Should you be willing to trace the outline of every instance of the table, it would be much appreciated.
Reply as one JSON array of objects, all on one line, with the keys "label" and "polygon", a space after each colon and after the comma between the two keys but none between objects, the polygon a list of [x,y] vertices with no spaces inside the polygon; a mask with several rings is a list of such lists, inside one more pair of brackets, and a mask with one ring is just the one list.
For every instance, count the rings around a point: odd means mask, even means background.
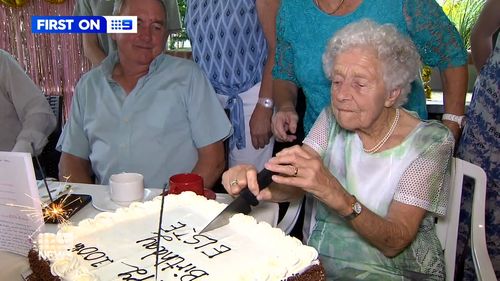
[{"label": "table", "polygon": [[[26,257],[8,252],[0,251],[0,281],[23,281],[21,274],[29,271],[29,265]],[[251,215],[256,218],[257,221],[265,221],[276,227],[278,219],[279,207],[277,203],[267,202],[261,202],[260,204],[252,209]],[[108,186],[86,184],[72,183],[72,193],[88,194],[92,196],[92,197],[105,196],[108,191]],[[93,204],[88,204],[71,218],[70,220],[75,224],[84,219],[93,217],[100,212],[91,205]],[[232,197],[227,194],[217,193],[216,196],[216,201],[224,203],[228,203],[232,201]],[[57,225],[46,224],[44,232],[51,232],[55,233],[57,230]],[[57,182],[49,182],[49,189],[51,190],[58,187],[63,183]],[[161,189],[151,189],[155,196],[161,193]],[[41,195],[44,191],[44,188],[39,189]]]}]

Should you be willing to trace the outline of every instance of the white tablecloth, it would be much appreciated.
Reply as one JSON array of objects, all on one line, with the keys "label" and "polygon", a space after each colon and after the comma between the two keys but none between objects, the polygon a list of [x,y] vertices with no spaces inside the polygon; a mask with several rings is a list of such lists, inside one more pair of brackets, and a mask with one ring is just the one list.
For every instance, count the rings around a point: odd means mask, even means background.
[{"label": "white tablecloth", "polygon": [[[0,281],[23,281],[21,274],[29,271],[29,265],[26,257],[19,255],[3,251],[0,251]],[[251,215],[259,221],[265,221],[274,226],[277,224],[279,208],[277,203],[263,202],[253,209]],[[94,197],[104,197],[108,191],[108,187],[101,185],[79,184],[72,183],[72,193],[84,194],[88,194]],[[93,217],[100,212],[91,205],[93,204],[88,204],[71,218],[70,221],[76,224],[83,219]],[[220,202],[227,203],[231,202],[232,198],[226,194],[217,194],[216,200]],[[45,232],[57,232],[57,226],[52,224],[45,224]],[[57,182],[49,182],[49,189],[53,190],[62,184]],[[156,195],[160,194],[162,190],[156,189],[152,189],[152,192]],[[38,190],[40,190],[40,194],[46,194],[43,188]]]}]

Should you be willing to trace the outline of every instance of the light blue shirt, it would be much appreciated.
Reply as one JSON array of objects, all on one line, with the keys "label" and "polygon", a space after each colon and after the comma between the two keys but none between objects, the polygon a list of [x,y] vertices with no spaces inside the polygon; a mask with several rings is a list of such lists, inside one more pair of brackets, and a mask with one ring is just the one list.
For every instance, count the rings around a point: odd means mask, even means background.
[{"label": "light blue shirt", "polygon": [[145,186],[151,188],[161,188],[167,183],[170,176],[177,173],[191,172],[198,160],[198,149],[228,137],[231,133],[231,125],[209,82],[194,62],[165,55],[158,56],[150,65],[148,74],[139,79],[135,87],[127,96],[121,86],[112,79],[112,71],[118,59],[117,54],[112,54],[105,59],[101,65],[84,75],[78,82],[72,104],[71,116],[58,143],[58,149],[81,158],[90,160],[98,183],[108,184],[109,177],[113,174],[123,172],[137,172],[144,175]]}]

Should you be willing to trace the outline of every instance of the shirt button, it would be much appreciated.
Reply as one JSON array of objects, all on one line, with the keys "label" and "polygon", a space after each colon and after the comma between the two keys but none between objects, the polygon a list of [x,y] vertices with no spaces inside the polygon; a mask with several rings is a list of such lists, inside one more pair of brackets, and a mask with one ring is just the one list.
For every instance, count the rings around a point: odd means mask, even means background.
[{"label": "shirt button", "polygon": [[124,118],[123,121],[124,123],[128,123],[129,121],[129,119],[128,118]]}]

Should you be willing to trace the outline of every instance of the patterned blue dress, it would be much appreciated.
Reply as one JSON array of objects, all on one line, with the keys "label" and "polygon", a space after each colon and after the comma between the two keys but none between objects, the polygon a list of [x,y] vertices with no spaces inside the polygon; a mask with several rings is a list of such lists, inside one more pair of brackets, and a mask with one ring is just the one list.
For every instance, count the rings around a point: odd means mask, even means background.
[{"label": "patterned blue dress", "polygon": [[[321,57],[329,40],[335,32],[348,24],[366,17],[380,23],[393,23],[399,31],[411,37],[417,48],[425,64],[443,70],[449,67],[461,66],[467,64],[467,54],[458,33],[441,8],[434,0],[364,0],[353,12],[341,16],[329,15],[321,11],[312,0],[282,0],[277,20],[277,47],[276,62],[273,72],[273,78],[290,81],[303,89],[306,99],[306,110],[304,120],[304,128],[306,135],[323,108],[330,103],[330,89],[331,81],[327,79],[323,71]],[[405,107],[412,111],[416,111],[422,119],[427,119],[426,101],[421,81],[413,85],[409,100]]]},{"label": "patterned blue dress", "polygon": [[[458,157],[480,166],[485,170],[487,177],[486,211],[485,215],[487,248],[497,276],[500,276],[500,147],[500,106],[499,102],[500,88],[500,37],[498,37],[493,51],[485,64],[481,69],[475,84],[471,103],[467,112],[467,122],[463,132],[457,153]],[[465,258],[464,280],[475,280],[474,267],[471,259],[469,243],[470,231],[470,220],[473,190],[470,183],[465,183],[463,187],[459,232],[459,241],[457,247],[457,261],[461,262]],[[464,267],[457,267],[458,271]]]},{"label": "patterned blue dress", "polygon": [[239,149],[245,148],[245,122],[243,108],[243,98],[239,95],[261,81],[263,70],[267,57],[267,43],[258,17],[255,0],[210,0],[194,1],[188,0],[188,8],[185,20],[188,35],[192,43],[193,60],[203,69],[214,88],[217,94],[228,96],[227,102],[224,107],[229,110],[230,119],[234,129],[234,133],[230,140],[231,151],[235,146]]}]

